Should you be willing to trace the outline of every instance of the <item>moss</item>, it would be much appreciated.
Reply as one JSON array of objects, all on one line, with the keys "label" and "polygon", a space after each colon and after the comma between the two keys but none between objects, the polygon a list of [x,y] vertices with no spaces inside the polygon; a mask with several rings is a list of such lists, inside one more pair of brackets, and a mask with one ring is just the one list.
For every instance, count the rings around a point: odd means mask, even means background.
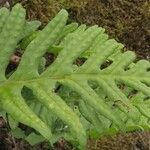
[{"label": "moss", "polygon": [[119,134],[115,136],[109,137],[104,138],[100,140],[89,140],[88,150],[149,150],[150,146],[150,133],[148,132],[132,132],[134,133],[123,134]]},{"label": "moss", "polygon": [[146,0],[94,0],[87,0],[87,3],[84,8],[80,9],[73,8],[70,12],[71,14],[71,18],[76,21],[82,23],[84,23],[90,25],[97,24],[105,28],[109,35],[114,38],[126,45],[127,49],[129,49],[135,51],[140,58],[143,58],[150,59],[150,28],[149,30],[150,24],[150,3]]},{"label": "moss", "polygon": [[75,7],[80,9],[84,7],[87,3],[87,0],[78,0],[80,1],[74,0],[57,0],[61,5],[62,7],[67,9],[74,8]]},{"label": "moss", "polygon": [[71,15],[71,19],[80,23],[84,23],[90,25],[98,24],[100,26],[104,27],[108,33],[111,37],[116,39],[121,43],[125,44],[126,48],[132,50],[136,52],[139,58],[150,59],[150,43],[149,45],[150,37],[150,28],[149,30],[150,22],[150,3],[146,0],[89,0],[79,0],[81,1],[73,0],[15,0],[15,2],[21,2],[27,10],[27,17],[31,19],[37,19],[41,21],[44,25],[52,18],[53,18],[58,11],[63,8],[67,9]]},{"label": "moss", "polygon": [[55,0],[15,0],[14,4],[18,2],[22,3],[22,5],[26,8],[27,12],[27,18],[29,18],[31,20],[36,19],[42,22],[43,25],[47,24],[49,20],[53,18],[58,12],[60,9],[60,4]]},{"label": "moss", "polygon": [[27,12],[27,18],[31,19],[37,19],[41,21],[44,25],[48,23],[49,21],[50,20],[57,14],[59,10],[63,8],[68,9],[75,8],[80,9],[84,6],[86,5],[86,0],[82,0],[78,1],[74,0],[14,0],[14,4],[18,2],[22,3],[22,5],[26,8]]}]

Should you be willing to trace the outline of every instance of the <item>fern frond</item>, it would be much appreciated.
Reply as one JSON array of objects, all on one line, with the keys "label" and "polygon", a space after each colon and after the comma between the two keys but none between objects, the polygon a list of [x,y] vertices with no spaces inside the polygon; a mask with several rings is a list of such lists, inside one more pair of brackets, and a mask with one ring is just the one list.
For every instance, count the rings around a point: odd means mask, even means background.
[{"label": "fern frond", "polygon": [[[25,21],[25,10],[20,7],[21,6],[16,5],[13,9],[11,13],[5,23],[5,24],[2,29],[0,36],[0,54],[1,52],[0,59],[0,77],[0,81],[4,79],[5,79],[5,70],[9,62],[10,57],[13,53],[17,44],[20,39],[20,36],[23,30],[24,25]],[[12,24],[14,25],[12,29]]]},{"label": "fern frond", "polygon": [[26,22],[25,27],[23,34],[23,37],[21,38],[26,38],[27,37],[35,31],[41,24],[41,22],[37,21],[29,21],[31,22]]},{"label": "fern frond", "polygon": [[[82,25],[77,28],[77,25],[70,28],[70,26],[65,26],[68,15],[65,10],[61,10],[55,18],[30,42],[25,51],[18,67],[10,77],[6,80],[5,71],[10,57],[13,53],[17,44],[22,38],[26,24],[25,19],[25,11],[18,3],[13,9],[3,26],[0,36],[0,103],[3,109],[17,121],[29,126],[33,128],[41,134],[46,139],[50,141],[55,134],[52,129],[52,125],[55,121],[51,120],[51,115],[55,116],[68,126],[69,131],[75,140],[78,140],[81,149],[85,149],[87,135],[85,130],[89,130],[91,126],[103,135],[120,131],[126,131],[135,129],[137,127],[144,129],[150,129],[149,122],[149,113],[150,104],[149,100],[150,94],[150,62],[143,60],[136,62],[134,53],[129,51],[124,53],[115,53],[122,49],[123,45],[111,39],[109,40],[107,35],[104,33],[104,29],[97,26],[89,27]],[[54,46],[54,45],[62,47],[55,61],[43,71],[39,71],[39,67],[42,58],[48,48]],[[62,88],[67,87],[68,91],[74,91],[78,96],[74,101],[68,100],[72,98],[70,96],[66,101],[60,93],[55,91],[57,85],[62,85]],[[75,66],[74,62],[86,52],[88,52],[87,60],[81,66]],[[24,89],[30,90],[34,100],[24,97]],[[114,53],[116,56],[112,63],[104,67],[104,65]],[[73,108],[75,100],[77,103],[77,110]],[[130,96],[135,90],[137,93],[131,97]],[[45,118],[45,113],[46,113],[52,113]],[[133,64],[131,68],[130,64]]]},{"label": "fern frond", "polygon": [[2,29],[2,28],[6,21],[9,15],[9,12],[7,8],[1,8],[0,11],[0,33]]}]

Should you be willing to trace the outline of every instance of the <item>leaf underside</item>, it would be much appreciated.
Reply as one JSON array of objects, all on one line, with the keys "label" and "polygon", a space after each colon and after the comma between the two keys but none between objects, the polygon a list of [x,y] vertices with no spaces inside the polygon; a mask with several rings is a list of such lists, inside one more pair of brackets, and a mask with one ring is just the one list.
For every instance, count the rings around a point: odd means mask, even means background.
[{"label": "leaf underside", "polygon": [[[6,8],[0,9],[0,96],[0,104],[1,108],[17,121],[22,123],[36,130],[46,139],[50,141],[56,133],[53,127],[54,122],[59,119],[69,128],[63,131],[64,135],[68,133],[72,135],[74,139],[78,141],[81,149],[85,148],[86,142],[86,131],[93,128],[102,135],[111,133],[112,129],[116,133],[119,131],[128,131],[138,129],[146,130],[150,128],[150,62],[145,60],[135,61],[135,54],[130,51],[121,53],[123,45],[108,37],[104,32],[103,28],[97,26],[87,27],[85,25],[77,26],[78,24],[66,25],[68,15],[65,10],[61,10],[55,18],[41,31],[37,35],[27,46],[22,57],[18,67],[9,78],[6,78],[5,72],[11,56],[15,51],[18,44],[24,37],[29,35],[33,31],[37,29],[40,24],[38,22],[28,23],[25,20],[25,11],[20,4],[16,4],[10,13]],[[39,67],[42,57],[50,47],[54,52],[57,48],[57,57],[53,63],[40,73]],[[73,62],[87,54],[89,55],[83,64],[78,66]],[[26,89],[32,95],[27,98],[23,94]],[[56,91],[59,84],[61,86],[60,90]],[[110,58],[116,54],[114,59],[110,61]]]}]

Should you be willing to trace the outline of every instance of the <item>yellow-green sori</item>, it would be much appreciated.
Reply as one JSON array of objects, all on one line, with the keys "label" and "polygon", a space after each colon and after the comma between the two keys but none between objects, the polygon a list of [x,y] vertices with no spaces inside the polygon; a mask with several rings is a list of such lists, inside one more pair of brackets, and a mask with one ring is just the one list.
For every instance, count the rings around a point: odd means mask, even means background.
[{"label": "yellow-green sori", "polygon": [[[40,24],[38,21],[27,22],[25,18],[26,13],[20,4],[16,4],[11,11],[5,8],[0,8],[0,111],[7,113],[16,121],[35,129],[37,135],[41,135],[43,139],[52,143],[56,134],[60,134],[59,138],[64,135],[69,134],[71,141],[76,141],[78,149],[85,150],[86,146],[88,135],[95,131],[101,136],[108,134],[113,134],[120,131],[124,132],[139,129],[146,130],[150,130],[150,70],[150,62],[145,60],[134,62],[135,58],[135,54],[131,50],[121,54],[123,45],[112,39],[108,39],[108,37],[104,32],[103,28],[96,26],[89,27],[75,23],[66,25],[68,14],[65,10],[61,10],[54,19],[51,20],[46,27],[42,30],[28,42],[27,39],[33,34]],[[11,56],[23,41],[27,41],[22,47],[25,49],[22,56],[20,64],[9,77],[5,73]],[[58,55],[52,64],[47,67],[41,72],[39,72],[39,67],[44,54],[48,51]],[[68,130],[62,130],[63,134],[55,131],[53,125],[59,118]],[[86,59],[84,63],[78,66],[74,63],[77,58],[85,57],[86,54]],[[31,97],[25,98],[24,94],[24,89],[28,89],[34,97],[33,102]],[[110,64],[104,66],[115,53],[116,55]],[[59,84],[62,87],[56,93],[56,90]],[[38,111],[35,111],[35,105],[38,106]],[[72,94],[74,91],[77,97]]]}]

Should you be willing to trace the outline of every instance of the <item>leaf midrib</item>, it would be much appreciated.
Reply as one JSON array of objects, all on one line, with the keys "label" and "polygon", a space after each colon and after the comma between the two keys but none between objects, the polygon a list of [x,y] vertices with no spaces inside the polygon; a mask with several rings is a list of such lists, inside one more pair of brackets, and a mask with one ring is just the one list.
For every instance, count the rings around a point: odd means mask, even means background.
[{"label": "leaf midrib", "polygon": [[20,84],[24,85],[34,82],[32,83],[37,82],[41,82],[51,80],[59,81],[64,80],[76,80],[80,81],[78,80],[92,80],[101,79],[108,80],[106,79],[117,80],[115,79],[120,80],[134,80],[132,79],[140,81],[145,80],[150,80],[150,78],[148,76],[132,75],[121,75],[103,74],[93,73],[89,73],[83,74],[85,73],[81,73],[79,74],[70,74],[59,76],[52,77],[54,76],[48,77],[42,77],[44,76],[40,77],[40,75],[38,78],[25,80],[9,80],[9,79],[0,83],[0,88],[6,86],[10,86],[16,84]]}]

